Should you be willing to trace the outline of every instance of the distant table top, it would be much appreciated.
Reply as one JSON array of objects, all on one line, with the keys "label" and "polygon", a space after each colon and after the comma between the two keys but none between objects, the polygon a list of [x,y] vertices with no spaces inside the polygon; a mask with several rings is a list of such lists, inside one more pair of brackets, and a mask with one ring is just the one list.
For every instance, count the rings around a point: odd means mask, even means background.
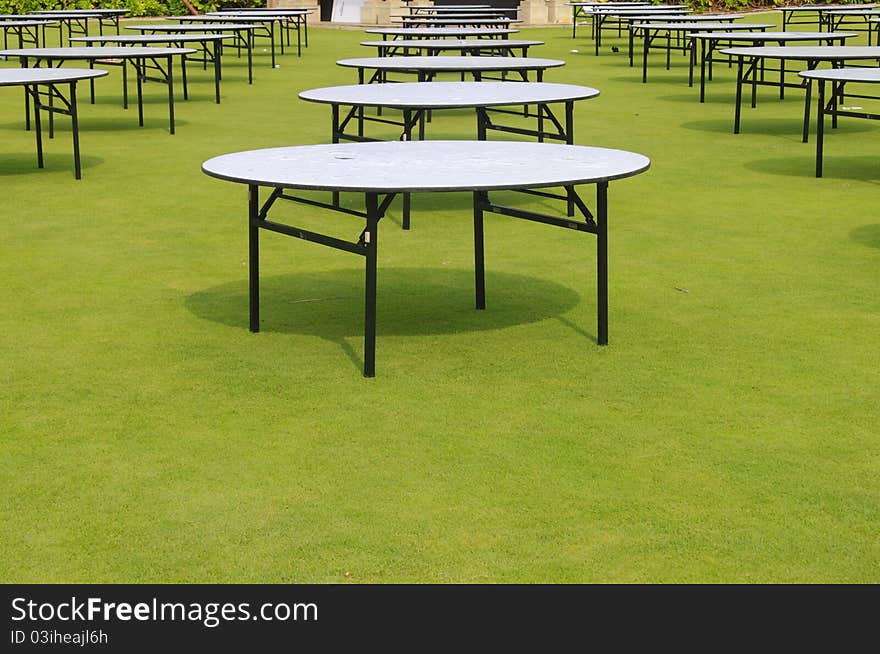
[{"label": "distant table top", "polygon": [[206,12],[205,16],[230,16],[234,17],[238,16],[247,17],[245,16],[268,17],[288,17],[307,16],[315,10],[303,8],[304,9],[258,9],[243,11],[230,11],[232,10]]},{"label": "distant table top", "polygon": [[799,76],[809,79],[814,79],[834,81],[850,81],[862,83],[880,83],[880,68],[852,67],[854,68],[830,69],[812,70],[799,72]]},{"label": "distant table top", "polygon": [[593,147],[516,141],[393,141],[296,146],[247,151],[218,156],[203,163],[202,170],[208,175],[229,181],[275,187],[333,191],[390,193],[432,191],[497,190],[572,185],[609,181],[635,175],[648,169],[651,161],[643,155],[624,151]]},{"label": "distant table top", "polygon": [[403,71],[408,70],[443,71],[452,72],[532,70],[565,66],[565,61],[561,60],[526,57],[484,57],[462,56],[395,56],[389,57],[353,58],[336,61],[337,65],[345,67]]},{"label": "distant table top", "polygon": [[6,21],[0,20],[0,27],[24,27],[44,25],[57,24],[59,21],[48,18],[44,19],[38,19],[11,20]]},{"label": "distant table top", "polygon": [[92,79],[108,75],[108,71],[97,69],[53,68],[0,68],[0,86],[5,86],[44,83],[59,83],[77,81],[85,79]]},{"label": "distant table top", "polygon": [[187,22],[220,23],[232,23],[236,22],[245,23],[266,23],[286,17],[276,14],[259,14],[256,12],[241,13],[233,15],[228,15],[225,11],[220,15],[207,15],[181,16],[171,17],[170,20],[177,20]]},{"label": "distant table top", "polygon": [[880,46],[790,46],[782,47],[760,46],[758,47],[738,47],[721,50],[721,53],[734,56],[750,56],[777,59],[833,61],[851,59],[880,59]]},{"label": "distant table top", "polygon": [[579,2],[573,2],[565,3],[569,6],[576,7],[593,7],[597,6],[612,7],[641,6],[652,4],[649,2],[600,2],[593,0],[595,1]]},{"label": "distant table top", "polygon": [[88,47],[68,47],[64,48],[31,48],[0,50],[0,55],[16,57],[29,57],[41,59],[78,59],[82,60],[97,59],[106,59],[143,58],[182,55],[195,53],[195,50],[188,48],[125,47],[104,47],[100,48]]},{"label": "distant table top", "polygon": [[433,18],[437,19],[448,18],[487,18],[498,17],[502,12],[498,10],[494,10],[490,8],[481,9],[461,10],[435,13],[432,17],[431,13],[401,14],[390,14],[388,18],[417,19]]},{"label": "distant table top", "polygon": [[484,35],[500,35],[517,33],[519,30],[504,28],[447,28],[433,27],[411,28],[392,28],[384,27],[382,28],[370,28],[365,30],[366,33],[372,33],[398,36],[453,37],[460,37]]},{"label": "distant table top", "polygon": [[130,12],[127,10],[109,10],[87,9],[79,10],[42,10],[33,12],[34,14],[59,19],[64,19],[68,18],[73,19],[104,18],[124,15]]},{"label": "distant table top", "polygon": [[740,19],[745,16],[741,14],[702,14],[698,15],[688,14],[666,14],[657,13],[653,14],[647,14],[628,16],[633,22],[638,22],[642,20],[650,22],[659,22],[663,21],[670,22],[728,22]]},{"label": "distant table top", "polygon": [[767,31],[763,32],[719,32],[691,33],[689,38],[711,40],[723,40],[734,39],[740,41],[752,40],[757,41],[823,41],[844,39],[857,36],[856,32],[814,32],[792,31]]},{"label": "distant table top", "polygon": [[[843,7],[840,5],[805,5],[801,6],[781,7],[774,8],[774,10],[785,12],[799,12],[816,11],[837,10]],[[872,8],[878,6],[876,3],[867,3],[869,4],[849,5],[850,8],[855,9],[859,9]]]},{"label": "distant table top", "polygon": [[421,48],[427,50],[495,49],[500,47],[511,48],[536,46],[543,45],[544,41],[507,39],[503,41],[483,39],[402,39],[394,41],[363,41],[359,45],[371,47],[378,47]]},{"label": "distant table top", "polygon": [[217,41],[234,38],[236,37],[230,34],[214,33],[188,33],[184,34],[160,35],[156,34],[146,35],[148,34],[133,35],[114,35],[79,37],[72,37],[67,40],[72,42],[95,43],[148,43],[191,42]]},{"label": "distant table top", "polygon": [[117,9],[79,9],[57,10],[38,10],[31,13],[37,14],[68,15],[76,16],[89,15],[122,16],[130,13],[130,9]]},{"label": "distant table top", "polygon": [[300,92],[299,97],[304,100],[327,104],[396,108],[441,109],[464,108],[562,102],[573,101],[597,97],[600,93],[597,89],[578,85],[537,82],[533,83],[514,83],[490,81],[480,83],[455,81],[451,82],[413,82],[389,84],[359,84],[318,88]]},{"label": "distant table top", "polygon": [[592,12],[601,15],[626,17],[632,15],[640,15],[658,13],[668,13],[672,14],[679,13],[688,13],[693,11],[684,5],[670,6],[662,6],[648,5],[630,9],[631,8],[608,7],[610,8],[599,7],[595,7]]},{"label": "distant table top", "polygon": [[219,25],[214,23],[202,24],[189,24],[185,25],[175,24],[166,24],[151,24],[129,25],[124,27],[127,29],[145,31],[184,32],[189,31],[196,32],[200,30],[205,31],[229,29],[230,30],[254,30],[258,27],[252,23],[226,23]]},{"label": "distant table top", "polygon": [[412,6],[411,9],[416,11],[416,14],[427,13],[445,14],[450,13],[479,13],[481,12],[498,13],[502,12],[507,13],[515,13],[519,9],[515,7],[492,7],[489,5],[450,5],[448,6],[437,5],[433,6]]},{"label": "distant table top", "polygon": [[675,31],[691,31],[695,30],[704,31],[750,31],[776,27],[772,24],[743,23],[681,22],[676,23],[641,23],[634,25],[634,27],[660,30]]},{"label": "distant table top", "polygon": [[833,10],[826,10],[823,12],[827,15],[842,16],[873,16],[880,15],[880,8],[856,9],[848,9],[843,7],[839,7]]},{"label": "distant table top", "polygon": [[423,24],[427,26],[468,25],[466,24],[485,25],[508,25],[512,23],[520,23],[520,20],[511,18],[482,18],[476,17],[454,18],[445,16],[439,17],[403,17],[402,21],[409,24]]}]

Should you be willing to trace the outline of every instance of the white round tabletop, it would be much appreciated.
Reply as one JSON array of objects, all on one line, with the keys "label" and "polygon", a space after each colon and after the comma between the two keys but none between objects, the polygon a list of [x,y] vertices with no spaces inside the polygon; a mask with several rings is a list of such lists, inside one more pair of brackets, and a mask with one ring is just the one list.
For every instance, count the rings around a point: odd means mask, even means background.
[{"label": "white round tabletop", "polygon": [[612,8],[597,7],[593,9],[593,13],[615,17],[625,17],[657,13],[660,14],[664,13],[679,14],[690,13],[692,10],[683,5],[675,6],[657,6],[649,5],[631,9],[627,8],[611,7]]},{"label": "white round tabletop", "polygon": [[88,15],[109,16],[122,16],[130,13],[130,9],[69,9],[67,10],[38,10],[31,13],[38,14],[63,15],[76,16]]},{"label": "white round tabletop", "polygon": [[314,10],[308,9],[276,9],[264,10],[236,11],[218,11],[206,12],[206,16],[230,16],[234,17],[238,16],[245,17],[247,16],[281,18],[302,16],[310,14]]},{"label": "white round tabletop", "polygon": [[880,15],[880,8],[856,9],[841,7],[831,10],[827,10],[823,13],[827,15],[842,16],[873,16]]},{"label": "white round tabletop", "polygon": [[738,47],[721,50],[722,54],[737,56],[750,56],[777,59],[833,61],[851,59],[880,59],[880,46],[787,46],[783,47],[775,46],[761,46],[757,47]]},{"label": "white round tabletop", "polygon": [[457,72],[478,71],[505,71],[546,69],[565,65],[565,61],[552,59],[521,57],[423,56],[396,56],[394,57],[378,57],[345,59],[337,61],[337,65],[345,67],[403,71],[412,70]]},{"label": "white round tabletop", "polygon": [[650,23],[638,23],[634,27],[663,30],[676,31],[690,31],[694,30],[707,31],[748,31],[771,28],[776,25],[770,24],[742,23],[708,22],[682,22],[660,23],[648,22]]},{"label": "white round tabletop", "polygon": [[43,10],[32,12],[44,16],[50,16],[54,18],[61,19],[70,18],[81,19],[105,17],[112,14],[108,14],[102,11],[89,9],[83,9],[79,10]]},{"label": "white round tabletop", "polygon": [[669,22],[730,22],[745,17],[741,14],[698,14],[696,15],[683,13],[673,14],[657,13],[651,14],[644,14],[633,16],[627,16],[630,20],[637,22],[642,19],[653,22],[659,22],[665,20]]},{"label": "white round tabletop", "polygon": [[429,109],[462,108],[565,102],[597,97],[600,93],[597,89],[578,85],[537,82],[525,84],[516,84],[495,81],[481,82],[412,82],[389,84],[359,84],[318,88],[300,92],[299,97],[304,100],[321,103],[354,106],[369,106],[404,109],[408,108]]},{"label": "white round tabletop", "polygon": [[729,39],[763,41],[825,41],[856,37],[856,32],[811,32],[789,31],[766,31],[764,32],[719,32],[693,33],[688,36],[692,38],[714,40],[724,40]]},{"label": "white round tabletop", "polygon": [[239,30],[256,30],[257,26],[252,23],[227,23],[223,24],[215,23],[200,23],[196,24],[145,24],[124,26],[127,29],[144,31],[165,32],[180,32],[191,31],[195,32],[199,31],[224,29]]},{"label": "white round tabletop", "polygon": [[413,17],[405,17],[402,21],[412,24],[439,25],[460,25],[464,23],[475,23],[481,25],[507,25],[511,23],[518,23],[522,21],[511,18],[483,18],[475,17],[455,18],[446,16],[434,17],[429,17],[415,16]]},{"label": "white round tabletop", "polygon": [[7,86],[42,83],[60,83],[77,81],[85,79],[92,79],[108,75],[108,71],[97,69],[53,68],[0,68],[0,86]]},{"label": "white round tabletop", "polygon": [[543,45],[545,41],[510,39],[501,40],[477,39],[402,39],[393,41],[363,41],[359,45],[371,47],[394,47],[405,48],[410,47],[431,50],[480,49],[529,47]]},{"label": "white round tabletop", "polygon": [[117,59],[171,56],[196,53],[194,49],[185,48],[123,47],[104,47],[100,48],[88,47],[68,47],[64,48],[31,48],[0,50],[0,55],[8,56],[58,60],[67,59],[105,59],[112,58]]},{"label": "white round tabletop", "polygon": [[57,25],[59,21],[48,18],[44,19],[35,18],[33,19],[11,20],[4,21],[0,19],[0,27],[25,27],[45,25]]},{"label": "white round tabletop", "polygon": [[167,43],[170,41],[181,42],[217,41],[234,38],[236,37],[230,34],[214,33],[188,33],[186,34],[179,34],[165,35],[153,34],[90,36],[86,37],[70,37],[68,40],[72,42],[93,43]]},{"label": "white round tabletop", "polygon": [[493,35],[501,35],[517,33],[519,30],[504,28],[459,28],[424,27],[420,28],[370,28],[365,30],[366,33],[382,34],[390,36],[439,37],[468,36]]},{"label": "white round tabletop", "polygon": [[273,15],[260,15],[249,12],[245,13],[232,15],[202,15],[184,16],[172,17],[176,20],[191,22],[196,21],[200,21],[206,23],[232,23],[236,22],[249,23],[263,23],[281,19],[287,16]]},{"label": "white round tabletop", "polygon": [[413,6],[419,12],[442,14],[451,13],[463,13],[467,14],[474,13],[498,13],[502,12],[507,13],[513,13],[519,10],[514,7],[502,8],[504,7],[492,7],[489,5],[453,5],[449,6],[436,5],[432,6]]},{"label": "white round tabletop", "polygon": [[863,83],[880,83],[880,68],[852,67],[854,68],[827,69],[803,71],[797,73],[802,77],[809,79],[813,79],[833,81],[849,81]]},{"label": "white round tabletop", "polygon": [[[818,11],[837,10],[841,8],[841,5],[799,5],[801,6],[779,7],[775,8],[775,10],[785,12],[801,12]],[[877,6],[874,2],[869,4],[849,5],[854,9],[858,9],[871,8]]]},{"label": "white round tabletop", "polygon": [[222,155],[204,162],[201,169],[208,175],[229,181],[266,186],[312,190],[389,193],[431,191],[464,191],[516,189],[595,183],[633,176],[650,168],[650,159],[640,154],[604,148],[517,141],[393,141],[297,146],[248,151]]}]

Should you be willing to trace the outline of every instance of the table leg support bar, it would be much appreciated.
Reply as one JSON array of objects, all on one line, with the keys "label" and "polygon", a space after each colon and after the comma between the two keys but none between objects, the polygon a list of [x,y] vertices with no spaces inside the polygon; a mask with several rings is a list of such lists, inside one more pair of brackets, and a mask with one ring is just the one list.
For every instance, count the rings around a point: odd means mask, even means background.
[{"label": "table leg support bar", "polygon": [[[251,184],[248,188],[248,215],[250,332],[259,332],[259,231],[263,229],[360,255],[365,257],[364,316],[364,362],[363,373],[366,378],[375,376],[378,223],[394,196],[372,192],[365,193],[365,211],[361,212],[301,197],[285,194],[282,189],[273,189],[264,204],[260,205],[259,186]],[[487,191],[473,191],[473,213],[475,278],[475,305],[478,310],[485,309],[485,277],[484,212],[494,213],[593,234],[597,235],[597,341],[600,346],[608,343],[607,182],[599,182],[597,186],[595,218],[573,187],[566,187],[567,194],[583,216],[583,220],[575,220],[499,205],[492,202]],[[278,199],[284,199],[358,216],[365,219],[366,224],[357,242],[350,242],[327,235],[268,220],[266,215]]]}]

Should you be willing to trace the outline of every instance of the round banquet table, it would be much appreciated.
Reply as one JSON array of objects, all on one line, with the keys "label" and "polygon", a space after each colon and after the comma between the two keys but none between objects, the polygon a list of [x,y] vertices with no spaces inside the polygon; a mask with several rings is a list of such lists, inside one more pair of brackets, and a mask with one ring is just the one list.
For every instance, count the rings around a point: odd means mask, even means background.
[{"label": "round banquet table", "polygon": [[[835,46],[783,46],[737,47],[720,50],[721,54],[735,57],[737,61],[737,84],[735,104],[734,133],[740,133],[741,120],[742,88],[745,83],[751,84],[751,107],[756,108],[757,85],[790,86],[774,82],[768,82],[761,79],[761,74],[766,58],[782,62],[791,61],[803,62],[808,70],[816,69],[820,63],[829,63],[834,68],[840,68],[847,61],[871,61],[880,62],[880,46]],[[805,104],[803,130],[803,141],[807,142],[810,104],[809,90],[807,86],[807,100]],[[804,88],[801,84],[795,88]]]},{"label": "round banquet table", "polygon": [[[470,74],[475,80],[480,81],[486,73],[515,73],[524,81],[528,81],[528,73],[535,72],[536,81],[542,81],[544,70],[564,66],[566,61],[553,59],[524,57],[424,56],[396,56],[392,57],[353,58],[336,61],[337,65],[357,69],[359,83],[385,82],[388,72],[416,74],[419,81],[431,81],[438,73],[453,73]],[[373,75],[367,80],[365,74],[365,70],[374,70]]]},{"label": "round banquet table", "polygon": [[[34,108],[34,119],[38,166],[44,168],[42,129],[42,112],[47,111],[50,116],[56,113],[71,116],[75,179],[81,179],[78,114],[77,110],[76,85],[80,80],[93,79],[107,75],[108,71],[97,69],[20,68],[0,68],[0,87],[11,86],[23,86]],[[69,93],[65,96],[61,87],[66,85]],[[45,92],[40,92],[39,87],[46,87]]]},{"label": "round banquet table", "polygon": [[[121,65],[123,73],[123,107],[127,109],[128,103],[126,62],[131,63],[136,72],[138,108],[138,121],[140,126],[144,126],[143,113],[142,85],[145,80],[157,81],[166,84],[168,91],[169,124],[171,135],[175,133],[173,78],[172,57],[184,57],[197,51],[189,48],[133,47],[65,47],[63,48],[29,48],[0,51],[0,55],[18,58],[22,67],[28,67],[32,59],[37,67],[40,62],[45,62],[46,67],[53,67],[67,61],[87,61],[91,65],[97,61],[109,65]],[[116,64],[111,60],[121,60],[122,64]],[[92,101],[94,101],[94,92],[92,88]],[[150,74],[159,74],[159,78]]]},{"label": "round banquet table", "polygon": [[[867,112],[858,107],[844,107],[845,95],[845,85],[851,82],[855,84],[880,84],[880,68],[851,67],[847,68],[812,70],[799,72],[799,75],[809,81],[818,83],[817,104],[817,125],[816,164],[815,171],[816,177],[822,177],[823,173],[825,118],[829,114],[832,118],[832,127],[836,127],[838,116],[845,116],[875,120],[880,119],[880,114]],[[877,94],[869,96],[862,94],[855,97],[877,101]],[[826,86],[829,82],[831,86],[830,96],[826,92]],[[809,95],[805,102],[809,103]]]},{"label": "round banquet table", "polygon": [[515,56],[518,51],[519,56],[526,57],[529,47],[543,45],[544,41],[532,40],[510,39],[401,39],[395,40],[363,41],[359,45],[377,48],[378,56],[383,57],[387,56],[419,54],[432,56],[445,52],[456,52],[461,55],[478,53],[483,55],[504,56]]},{"label": "round banquet table", "polygon": [[[393,197],[399,193],[471,191],[473,199],[476,309],[485,309],[485,283],[483,213],[494,213],[597,235],[597,342],[602,346],[608,343],[607,196],[609,182],[643,173],[651,166],[648,158],[640,154],[606,148],[514,141],[396,141],[298,146],[247,151],[218,156],[203,163],[202,170],[211,177],[248,185],[249,287],[249,325],[251,332],[259,332],[259,230],[272,231],[365,257],[364,377],[375,377],[377,260],[378,224]],[[577,195],[575,186],[596,185],[596,203],[592,213],[578,195],[583,221],[493,203],[490,192],[564,187],[569,193]],[[355,216],[366,223],[356,240],[350,241],[268,219],[269,213],[280,198]],[[363,193],[365,210],[359,211],[290,193],[294,190]],[[260,187],[270,189],[268,197],[261,202]]]}]

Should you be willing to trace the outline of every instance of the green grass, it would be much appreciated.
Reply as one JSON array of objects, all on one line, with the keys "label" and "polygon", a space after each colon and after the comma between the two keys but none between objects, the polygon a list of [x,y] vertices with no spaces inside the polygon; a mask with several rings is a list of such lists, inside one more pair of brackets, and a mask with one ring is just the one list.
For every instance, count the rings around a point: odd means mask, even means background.
[{"label": "green grass", "polygon": [[[377,378],[362,378],[362,261],[356,257],[268,233],[263,239],[263,332],[247,332],[245,191],[201,174],[200,163],[217,154],[262,147],[325,142],[329,137],[329,108],[296,99],[303,88],[354,82],[353,71],[334,66],[336,58],[368,55],[360,30],[313,29],[301,60],[287,53],[274,71],[260,52],[251,87],[240,64],[226,66],[222,105],[213,105],[210,75],[191,69],[192,99],[177,104],[178,134],[169,136],[162,87],[147,84],[146,127],[119,106],[119,70],[98,83],[98,104],[81,103],[84,179],[73,180],[67,119],[47,147],[45,171],[35,169],[33,135],[22,130],[21,91],[0,88],[0,178],[4,197],[0,265],[0,579],[6,582],[880,582],[880,418],[877,405],[880,262],[878,125],[850,118],[826,138],[826,177],[813,178],[814,146],[800,143],[801,93],[780,100],[764,88],[756,110],[745,109],[742,135],[732,135],[734,73],[721,65],[701,106],[680,56],[666,72],[657,53],[646,86],[622,53],[592,55],[592,42],[562,27],[523,30],[523,36],[547,41],[531,54],[568,60],[546,80],[591,85],[603,93],[576,108],[576,142],[642,152],[653,160],[649,173],[610,185],[610,346],[595,345],[595,253],[593,237],[496,216],[487,218],[488,310],[473,311],[469,196],[416,196],[412,231],[399,229],[400,206],[395,206],[381,226]],[[354,238],[360,223],[295,205],[276,214],[302,225],[340,224],[339,233]],[[472,113],[436,114],[428,137],[472,138]]]}]

